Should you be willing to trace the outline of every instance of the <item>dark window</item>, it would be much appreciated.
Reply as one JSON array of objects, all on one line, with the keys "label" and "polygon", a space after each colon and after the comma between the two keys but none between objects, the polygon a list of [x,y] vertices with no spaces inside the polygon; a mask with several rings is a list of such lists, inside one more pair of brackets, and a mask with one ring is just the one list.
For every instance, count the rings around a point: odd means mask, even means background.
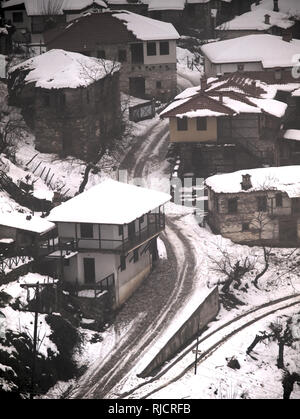
[{"label": "dark window", "polygon": [[125,255],[121,255],[120,258],[120,267],[121,271],[127,270],[126,269],[126,257]]},{"label": "dark window", "polygon": [[144,218],[146,217],[143,216],[139,218],[141,219],[139,220],[140,224],[144,223]]},{"label": "dark window", "polygon": [[161,81],[157,81],[156,83],[156,87],[157,89],[161,89],[162,87],[162,82]]},{"label": "dark window", "polygon": [[45,107],[49,107],[50,105],[50,96],[48,94],[44,94],[46,95],[43,95],[43,103]]},{"label": "dark window", "polygon": [[299,214],[300,212],[300,200],[299,198],[296,198],[292,199],[292,213],[295,214]]},{"label": "dark window", "polygon": [[23,22],[23,12],[13,12],[12,14],[12,18],[14,23],[19,23]]},{"label": "dark window", "polygon": [[267,198],[264,196],[260,197],[257,197],[257,210],[261,212],[266,212],[267,210]]},{"label": "dark window", "polygon": [[127,60],[127,54],[126,50],[119,50],[118,53],[118,61],[122,62],[126,62]]},{"label": "dark window", "polygon": [[243,223],[242,226],[242,231],[249,231],[250,230],[250,226],[249,223]]},{"label": "dark window", "polygon": [[134,263],[138,262],[139,258],[139,253],[138,249],[135,249],[134,251],[134,255],[133,259]]},{"label": "dark window", "polygon": [[66,98],[64,93],[62,93],[58,95],[57,98],[57,103],[59,108],[64,108],[66,103]]},{"label": "dark window", "polygon": [[122,236],[123,234],[123,226],[119,226],[119,236]]},{"label": "dark window", "polygon": [[214,204],[216,212],[219,212],[219,199],[220,198],[216,197],[214,199]]},{"label": "dark window", "polygon": [[160,42],[160,55],[169,55],[169,42],[163,41],[164,42]]},{"label": "dark window", "polygon": [[283,200],[282,195],[281,193],[277,193],[276,196],[276,207],[282,207],[283,205]]},{"label": "dark window", "polygon": [[106,58],[106,55],[105,50],[98,50],[97,53],[97,58],[104,59]]},{"label": "dark window", "polygon": [[156,54],[156,43],[154,42],[148,42],[147,45],[147,55],[150,56],[155,56]]},{"label": "dark window", "polygon": [[238,64],[237,67],[238,71],[244,71],[244,64]]},{"label": "dark window", "polygon": [[141,43],[137,43],[135,44],[131,44],[131,51],[132,63],[136,63],[135,64],[144,62],[144,57],[143,44]]},{"label": "dark window", "polygon": [[187,117],[183,117],[181,118],[177,118],[177,130],[180,131],[186,131],[188,128],[188,122]]},{"label": "dark window", "polygon": [[80,233],[82,238],[93,238],[93,224],[80,224]]},{"label": "dark window", "polygon": [[232,199],[228,199],[228,213],[232,214],[237,213],[238,207],[238,202],[237,198],[230,198]]},{"label": "dark window", "polygon": [[65,259],[64,257],[64,266],[68,266],[66,267],[70,266],[70,259],[69,258]]},{"label": "dark window", "polygon": [[187,4],[186,6],[187,12],[190,17],[195,17],[195,13],[196,9],[195,4]]},{"label": "dark window", "polygon": [[205,117],[197,117],[197,130],[200,131],[206,131],[207,129],[207,118]]}]

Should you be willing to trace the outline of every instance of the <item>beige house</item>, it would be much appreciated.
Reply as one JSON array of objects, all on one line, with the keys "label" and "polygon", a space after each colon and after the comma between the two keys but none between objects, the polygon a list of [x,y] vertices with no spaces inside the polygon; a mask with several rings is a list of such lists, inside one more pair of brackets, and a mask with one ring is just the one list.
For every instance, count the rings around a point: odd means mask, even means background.
[{"label": "beige house", "polygon": [[227,174],[217,175],[207,178],[205,182],[208,189],[208,222],[214,232],[239,243],[290,247],[299,246],[300,240],[300,166],[281,166],[283,167],[265,168],[239,171]]},{"label": "beige house", "polygon": [[160,114],[161,118],[169,118],[170,136],[170,141],[180,145],[182,149],[193,148],[210,145],[217,145],[236,144],[256,159],[265,164],[277,164],[277,140],[282,122],[287,109],[287,104],[276,99],[277,89],[258,80],[252,79],[247,74],[237,73],[210,81],[203,78],[200,86],[187,89],[175,98],[173,102]]},{"label": "beige house", "polygon": [[[164,204],[170,200],[170,195],[163,193],[111,180],[107,180],[57,207],[52,210],[48,218],[57,225],[59,245],[61,260],[61,274],[64,281],[80,289],[94,289],[107,290],[112,294],[115,308],[124,303],[150,272],[157,253],[156,240],[165,227]],[[57,252],[53,253],[54,258]]]}]

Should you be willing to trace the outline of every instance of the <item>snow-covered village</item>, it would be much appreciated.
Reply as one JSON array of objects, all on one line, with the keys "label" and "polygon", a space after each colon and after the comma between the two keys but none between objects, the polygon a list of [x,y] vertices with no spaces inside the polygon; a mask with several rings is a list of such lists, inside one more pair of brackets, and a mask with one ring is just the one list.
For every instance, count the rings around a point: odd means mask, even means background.
[{"label": "snow-covered village", "polygon": [[108,413],[142,416],[143,405],[135,400],[156,402],[152,416],[190,414],[193,399],[300,399],[300,0],[2,0],[0,4],[0,399],[101,399],[109,402]]}]

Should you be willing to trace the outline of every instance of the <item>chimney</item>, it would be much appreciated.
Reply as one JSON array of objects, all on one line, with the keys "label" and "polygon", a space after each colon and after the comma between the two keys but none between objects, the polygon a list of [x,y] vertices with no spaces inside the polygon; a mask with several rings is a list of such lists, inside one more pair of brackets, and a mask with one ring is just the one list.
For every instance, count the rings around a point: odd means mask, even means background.
[{"label": "chimney", "polygon": [[201,91],[205,91],[207,87],[207,78],[204,74],[200,81]]},{"label": "chimney", "polygon": [[268,25],[270,25],[270,15],[269,14],[265,14],[264,18],[265,16],[265,20],[264,23]]},{"label": "chimney", "polygon": [[279,0],[274,0],[274,6],[273,11],[275,12],[279,12],[279,4],[278,6]]},{"label": "chimney", "polygon": [[286,42],[291,42],[293,38],[292,32],[288,30],[287,30],[283,32],[282,40]]},{"label": "chimney", "polygon": [[218,93],[219,97],[219,101],[222,105],[223,104],[223,100],[224,96],[222,92],[220,92]]},{"label": "chimney", "polygon": [[241,186],[242,190],[246,191],[252,188],[251,175],[247,174],[243,175],[242,174],[242,179]]}]

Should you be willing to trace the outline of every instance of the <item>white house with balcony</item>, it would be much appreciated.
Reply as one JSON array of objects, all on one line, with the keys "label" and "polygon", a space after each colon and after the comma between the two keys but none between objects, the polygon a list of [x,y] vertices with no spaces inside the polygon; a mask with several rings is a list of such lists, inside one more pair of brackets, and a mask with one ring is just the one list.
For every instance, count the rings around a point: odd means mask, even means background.
[{"label": "white house with balcony", "polygon": [[124,303],[150,272],[157,253],[157,238],[164,229],[165,225],[164,206],[171,198],[168,194],[131,185],[111,180],[107,180],[55,208],[51,212],[48,219],[56,223],[58,230],[58,249],[53,255],[59,251],[61,262],[61,273],[63,280],[80,289],[90,289],[99,288],[103,290],[108,289],[114,296],[114,304],[115,308]]}]

